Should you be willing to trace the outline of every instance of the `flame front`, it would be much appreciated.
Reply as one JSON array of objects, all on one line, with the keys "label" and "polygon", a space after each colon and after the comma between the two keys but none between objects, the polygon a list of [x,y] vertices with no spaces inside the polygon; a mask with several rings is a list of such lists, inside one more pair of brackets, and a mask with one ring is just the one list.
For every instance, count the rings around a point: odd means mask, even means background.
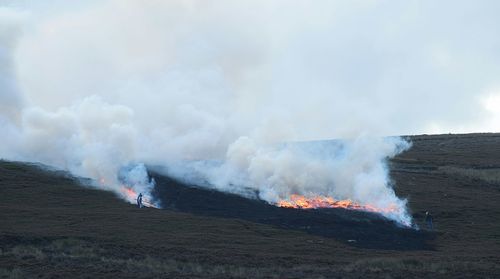
[{"label": "flame front", "polygon": [[[131,188],[124,186],[122,186],[121,190],[124,195],[127,199],[128,200],[132,202],[132,203],[135,202],[138,196],[138,194]],[[157,206],[152,203],[144,197],[143,196],[142,204],[148,207],[158,208]]]},{"label": "flame front", "polygon": [[362,205],[354,202],[350,200],[336,200],[331,197],[321,196],[317,196],[310,198],[300,195],[292,194],[288,200],[282,200],[277,203],[277,206],[281,207],[290,208],[306,209],[325,208],[340,208],[373,212],[382,213],[393,213],[397,211],[397,207],[395,205],[384,208],[378,208],[374,206],[368,205]]}]

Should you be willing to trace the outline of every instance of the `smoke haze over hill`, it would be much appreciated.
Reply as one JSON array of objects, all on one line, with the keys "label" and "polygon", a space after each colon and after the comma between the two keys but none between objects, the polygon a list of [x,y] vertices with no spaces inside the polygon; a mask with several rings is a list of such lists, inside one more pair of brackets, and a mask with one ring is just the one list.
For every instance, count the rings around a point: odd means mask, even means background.
[{"label": "smoke haze over hill", "polygon": [[[117,174],[127,165],[140,163],[167,166],[172,175],[186,179],[198,175],[215,188],[238,192],[249,187],[258,191],[261,198],[273,203],[294,193],[305,195],[328,195],[383,206],[396,203],[405,216],[405,201],[395,197],[384,160],[409,147],[408,143],[396,138],[383,139],[379,136],[428,132],[494,131],[499,123],[498,89],[499,59],[495,46],[499,44],[496,28],[498,20],[491,7],[482,9],[453,2],[422,1],[389,5],[385,2],[297,1],[291,4],[287,1],[215,1],[91,1],[70,6],[59,1],[43,3],[5,1],[0,8],[0,158],[42,162],[105,182],[100,186],[115,189],[119,183]],[[312,149],[287,142],[348,137],[353,140],[338,147],[318,144]],[[132,179],[146,185],[149,179]]]}]

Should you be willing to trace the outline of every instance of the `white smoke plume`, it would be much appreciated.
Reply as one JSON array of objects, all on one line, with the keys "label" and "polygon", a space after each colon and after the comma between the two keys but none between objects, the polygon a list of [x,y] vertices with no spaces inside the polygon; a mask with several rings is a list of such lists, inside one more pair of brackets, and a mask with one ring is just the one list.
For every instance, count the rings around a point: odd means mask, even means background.
[{"label": "white smoke plume", "polygon": [[[5,4],[0,11],[0,157],[13,160],[37,161],[95,179],[101,187],[121,193],[122,184],[126,184],[137,192],[148,194],[154,182],[149,180],[143,164],[164,166],[174,176],[208,186],[245,195],[253,191],[262,199],[274,203],[292,194],[326,195],[381,207],[397,205],[399,214],[386,216],[405,224],[410,223],[404,200],[397,197],[392,188],[386,164],[386,159],[409,147],[407,143],[397,138],[381,139],[382,135],[420,132],[436,123],[449,123],[450,119],[477,119],[476,109],[462,104],[474,104],[459,88],[474,88],[481,92],[488,76],[460,72],[456,75],[475,77],[469,79],[453,78],[456,69],[447,57],[463,57],[455,37],[441,44],[435,43],[420,23],[429,21],[419,17],[430,13],[412,13],[433,8],[429,3],[416,7],[394,4],[391,9],[371,1],[262,1],[160,1],[106,0],[81,2],[73,6],[57,0],[52,4]],[[306,141],[333,138],[351,138],[343,142],[311,142]],[[456,110],[443,111],[452,99],[457,101]],[[436,93],[447,91],[462,97],[446,98]],[[471,86],[451,85],[450,81],[469,81]],[[394,14],[407,15],[395,22],[386,20]],[[401,40],[409,41],[402,52],[395,43]],[[491,76],[496,72],[493,59],[481,59],[490,62]],[[416,48],[424,41],[430,48]],[[484,38],[497,38],[485,31]],[[131,171],[131,179],[123,171]],[[463,70],[478,68],[464,66]]]},{"label": "white smoke plume", "polygon": [[[118,175],[119,181],[126,186],[120,189],[122,197],[131,202],[135,202],[139,194],[143,194],[143,203],[149,207],[153,207],[160,208],[161,206],[160,201],[155,200],[151,194],[156,184],[154,178],[150,179],[148,175],[146,166],[141,163],[137,164],[132,164],[121,168]],[[127,188],[132,190],[132,192],[128,191]]]},{"label": "white smoke plume", "polygon": [[224,161],[216,162],[203,161],[171,164],[166,171],[170,175],[186,182],[205,186],[250,197],[256,197],[274,204],[295,194],[311,198],[318,196],[333,197],[340,200],[350,200],[363,205],[369,205],[379,209],[393,208],[395,210],[382,213],[387,217],[409,226],[413,223],[406,209],[406,200],[399,199],[392,188],[386,163],[387,159],[409,148],[410,144],[400,138],[370,138],[364,137],[349,141],[326,141],[291,143],[268,146],[257,145],[251,138],[241,137],[230,145]]}]

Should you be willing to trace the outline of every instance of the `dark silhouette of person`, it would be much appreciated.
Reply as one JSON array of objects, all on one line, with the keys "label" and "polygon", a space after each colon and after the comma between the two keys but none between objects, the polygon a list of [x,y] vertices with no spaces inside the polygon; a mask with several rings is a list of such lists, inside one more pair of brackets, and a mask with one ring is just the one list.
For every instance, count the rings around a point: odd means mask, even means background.
[{"label": "dark silhouette of person", "polygon": [[137,204],[139,208],[142,208],[143,207],[142,200],[142,195],[143,197],[142,193],[140,193],[137,198]]},{"label": "dark silhouette of person", "polygon": [[426,222],[429,229],[432,230],[433,228],[433,218],[431,214],[427,211],[426,213],[425,222]]}]

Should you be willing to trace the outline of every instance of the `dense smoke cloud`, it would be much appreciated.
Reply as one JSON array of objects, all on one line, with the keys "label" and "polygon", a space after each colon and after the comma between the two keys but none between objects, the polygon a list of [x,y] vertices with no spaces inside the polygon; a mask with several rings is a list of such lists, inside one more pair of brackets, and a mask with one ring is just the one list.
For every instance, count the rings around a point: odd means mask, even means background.
[{"label": "dense smoke cloud", "polygon": [[275,204],[280,201],[289,199],[293,195],[301,195],[307,198],[324,197],[334,197],[339,200],[351,200],[364,205],[374,206],[379,209],[395,209],[390,212],[385,212],[386,216],[405,224],[412,224],[406,208],[406,201],[398,198],[393,190],[385,160],[409,148],[411,144],[398,138],[361,138],[350,141],[325,141],[290,143],[267,146],[257,145],[251,138],[241,137],[229,146],[224,162],[208,161],[183,162],[169,165],[166,171],[169,175],[179,178],[189,183],[207,186],[253,198],[259,198]]},{"label": "dense smoke cloud", "polygon": [[[8,2],[0,10],[0,126],[3,136],[0,141],[0,158],[41,162],[105,182],[100,186],[114,188],[121,183],[117,174],[129,165],[142,163],[167,166],[168,171],[179,178],[205,181],[213,187],[244,194],[247,189],[258,190],[260,198],[273,202],[293,193],[329,195],[382,206],[396,203],[402,208],[406,207],[391,189],[385,160],[405,148],[406,143],[396,139],[382,140],[375,136],[441,131],[464,131],[497,127],[488,119],[495,119],[495,95],[500,64],[493,46],[499,43],[496,34],[494,9],[475,9],[459,3],[431,2],[394,3],[363,1],[294,1],[216,1],[111,1],[83,1],[74,7],[57,1],[52,3]],[[318,143],[313,147],[290,142],[330,138],[358,139],[338,147]],[[139,184],[151,186],[146,177]]]}]

